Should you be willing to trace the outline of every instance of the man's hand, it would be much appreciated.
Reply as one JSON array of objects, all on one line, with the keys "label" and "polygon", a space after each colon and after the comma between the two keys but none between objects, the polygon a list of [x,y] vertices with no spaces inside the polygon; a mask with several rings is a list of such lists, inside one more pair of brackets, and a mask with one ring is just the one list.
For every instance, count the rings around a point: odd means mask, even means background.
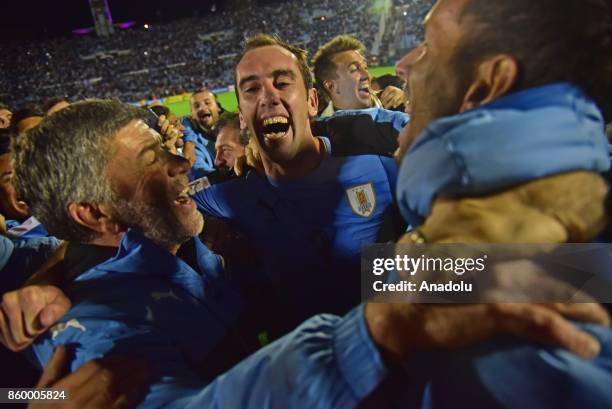
[{"label": "man's hand", "polygon": [[71,306],[70,301],[61,290],[53,286],[28,286],[18,290],[9,292],[3,295],[0,307],[0,342],[13,351],[20,351],[28,347],[35,339],[39,335],[44,332],[67,312]]},{"label": "man's hand", "polygon": [[399,88],[392,86],[387,86],[379,97],[382,104],[385,109],[390,109],[395,108],[401,105],[405,102],[405,96],[404,91]]},{"label": "man's hand", "polygon": [[159,125],[161,129],[161,134],[163,138],[163,146],[172,153],[176,155],[176,142],[179,137],[182,137],[182,132],[173,125],[165,115],[161,115],[159,118]]},{"label": "man's hand", "polygon": [[462,305],[418,304],[393,304],[371,303],[366,306],[365,317],[374,341],[379,347],[383,355],[389,359],[403,361],[415,351],[426,349],[445,349],[458,348],[475,344],[502,333],[515,335],[536,342],[564,348],[584,358],[593,358],[599,354],[600,346],[596,338],[572,325],[566,318],[594,322],[608,327],[611,319],[599,304],[484,304]]},{"label": "man's hand", "polygon": [[234,166],[234,172],[239,176],[243,176],[248,171],[248,167],[254,169],[257,173],[261,175],[265,174],[265,172],[262,161],[257,144],[254,137],[251,137],[248,144],[245,148],[245,156],[238,157]]},{"label": "man's hand", "polygon": [[148,369],[145,364],[125,357],[114,356],[91,361],[66,376],[69,362],[68,355],[65,346],[58,346],[46,367],[38,383],[35,388],[53,388],[67,391],[68,399],[52,405],[48,402],[40,403],[31,403],[27,409],[44,409],[75,408],[102,409],[133,408],[141,401],[147,389],[151,377]]}]

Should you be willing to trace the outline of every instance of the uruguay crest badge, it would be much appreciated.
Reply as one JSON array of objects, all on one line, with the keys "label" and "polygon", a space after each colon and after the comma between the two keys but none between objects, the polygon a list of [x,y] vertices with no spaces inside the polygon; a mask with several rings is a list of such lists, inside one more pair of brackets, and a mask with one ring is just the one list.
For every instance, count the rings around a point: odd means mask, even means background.
[{"label": "uruguay crest badge", "polygon": [[368,218],[374,211],[376,204],[376,195],[372,183],[369,183],[360,185],[347,189],[346,192],[349,203],[353,212],[362,217]]}]

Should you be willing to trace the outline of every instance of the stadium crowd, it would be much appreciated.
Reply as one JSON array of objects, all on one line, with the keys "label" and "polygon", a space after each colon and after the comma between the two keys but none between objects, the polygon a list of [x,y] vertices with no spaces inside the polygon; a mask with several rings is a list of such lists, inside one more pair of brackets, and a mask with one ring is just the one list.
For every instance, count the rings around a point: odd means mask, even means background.
[{"label": "stadium crowd", "polygon": [[[603,408],[612,406],[612,332],[609,319],[612,277],[606,261],[592,285],[572,278],[581,291],[549,277],[541,258],[502,259],[493,271],[503,279],[491,298],[450,297],[458,302],[420,303],[407,293],[384,299],[362,299],[363,247],[378,243],[401,253],[401,244],[421,250],[424,244],[547,244],[547,252],[564,243],[609,243],[612,238],[609,195],[610,152],[605,123],[612,121],[612,6],[607,0],[437,0],[431,9],[419,9],[424,39],[398,61],[397,76],[369,77],[367,52],[376,31],[361,2],[313,0],[304,19],[304,3],[284,3],[283,16],[290,24],[268,21],[273,5],[221,15],[233,29],[216,33],[201,31],[202,19],[185,20],[150,31],[125,31],[107,39],[51,41],[20,54],[15,47],[2,57],[11,72],[8,105],[0,104],[0,351],[2,386],[48,388],[66,391],[70,397],[55,407],[84,408],[394,408]],[[137,107],[127,103],[133,95],[191,88],[189,116],[178,117],[166,106]],[[225,111],[212,89],[216,81],[234,83],[239,112]],[[40,101],[49,88],[34,87],[57,82],[70,98],[47,98],[43,104],[13,109],[11,102]],[[149,82],[130,81],[127,72],[143,69],[137,62],[147,50]],[[399,286],[412,280],[394,266],[384,278],[389,286]],[[521,303],[508,296],[508,282],[518,285]],[[35,61],[28,76],[15,68],[26,61]],[[152,48],[150,38],[158,38],[165,46]],[[609,248],[602,244],[603,259],[609,260]],[[184,63],[167,71],[159,66]],[[31,400],[31,409],[47,405]]]},{"label": "stadium crowd", "polygon": [[274,34],[314,51],[322,44],[338,34],[358,34],[369,48],[378,29],[378,21],[367,11],[367,0],[308,0],[304,2],[288,2],[283,5],[283,13],[277,13],[274,5],[263,6],[249,5],[237,11],[226,11],[203,17],[178,20],[144,29],[119,30],[109,38],[79,37],[56,39],[41,42],[17,43],[4,47],[0,68],[4,74],[0,80],[0,100],[13,106],[20,106],[58,95],[74,100],[97,96],[135,102],[155,96],[160,97],[176,95],[205,85],[210,88],[225,87],[233,83],[231,71],[234,55],[240,51],[240,43],[247,37],[260,31]]}]

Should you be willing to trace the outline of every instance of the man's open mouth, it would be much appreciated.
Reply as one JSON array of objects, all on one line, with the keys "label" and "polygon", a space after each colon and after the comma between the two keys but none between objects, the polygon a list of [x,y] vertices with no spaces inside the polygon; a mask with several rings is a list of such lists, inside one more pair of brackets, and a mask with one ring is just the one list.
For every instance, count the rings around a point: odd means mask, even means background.
[{"label": "man's open mouth", "polygon": [[287,133],[290,127],[289,118],[282,116],[274,116],[262,120],[261,125],[262,133],[264,137],[269,140],[278,140],[284,137]]},{"label": "man's open mouth", "polygon": [[362,97],[369,97],[371,92],[370,87],[367,85],[358,89],[359,95]]},{"label": "man's open mouth", "polygon": [[176,204],[183,205],[187,205],[191,204],[192,200],[190,196],[189,195],[189,186],[186,187],[180,192],[174,200]]}]

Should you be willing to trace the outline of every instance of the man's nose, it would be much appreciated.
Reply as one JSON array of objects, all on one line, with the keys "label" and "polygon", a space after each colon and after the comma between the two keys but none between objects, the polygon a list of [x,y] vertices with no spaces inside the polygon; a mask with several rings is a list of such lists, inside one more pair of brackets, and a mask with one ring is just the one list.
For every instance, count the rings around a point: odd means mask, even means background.
[{"label": "man's nose", "polygon": [[260,105],[270,107],[278,105],[280,103],[280,99],[279,94],[277,89],[272,82],[264,84],[262,88],[263,92],[262,91],[262,96],[260,101]]},{"label": "man's nose", "polygon": [[219,151],[217,151],[215,157],[214,163],[217,168],[224,166],[226,166],[226,162],[224,158],[222,153]]}]

